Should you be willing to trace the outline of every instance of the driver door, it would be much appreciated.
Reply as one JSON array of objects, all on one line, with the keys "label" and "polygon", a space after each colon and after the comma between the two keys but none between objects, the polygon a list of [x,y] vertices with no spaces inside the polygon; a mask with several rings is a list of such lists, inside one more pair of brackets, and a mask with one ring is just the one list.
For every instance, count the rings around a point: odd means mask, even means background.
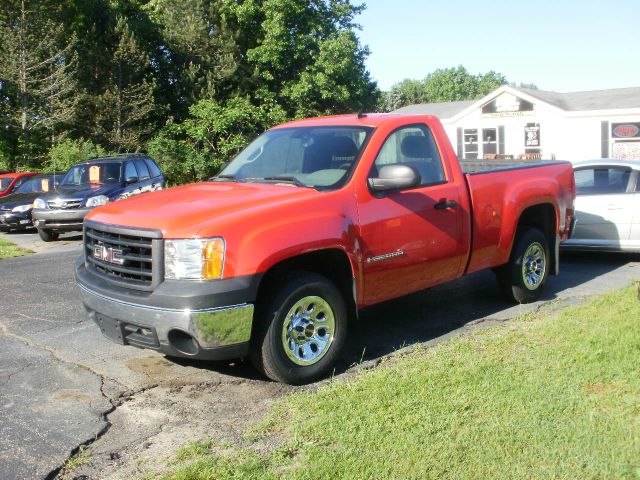
[{"label": "driver door", "polygon": [[382,195],[369,192],[366,198],[360,199],[359,211],[364,264],[365,304],[372,304],[423,289],[458,277],[462,262],[466,259],[466,245],[461,240],[463,219],[465,214],[460,207],[460,187],[451,179],[447,178],[440,154],[431,131],[424,123],[400,128],[390,134],[380,150],[370,173],[370,177],[377,176],[378,169],[385,165],[400,164],[411,166],[421,175],[421,182],[418,187],[400,191],[395,191]]}]

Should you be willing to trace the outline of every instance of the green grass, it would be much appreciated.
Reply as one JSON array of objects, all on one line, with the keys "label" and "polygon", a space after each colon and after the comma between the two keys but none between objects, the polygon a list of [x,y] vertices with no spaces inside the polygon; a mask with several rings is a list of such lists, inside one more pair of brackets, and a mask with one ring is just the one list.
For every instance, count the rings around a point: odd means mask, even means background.
[{"label": "green grass", "polygon": [[264,435],[279,433],[289,440],[276,451],[260,455],[243,448],[230,455],[211,454],[177,467],[167,478],[172,480],[241,478],[352,479],[427,479],[527,478],[550,479],[640,478],[640,304],[635,287],[594,299],[587,304],[552,314],[533,314],[497,327],[457,338],[430,349],[423,349],[347,381],[335,381],[316,392],[297,393],[278,403],[263,430]]},{"label": "green grass", "polygon": [[9,258],[28,255],[34,253],[30,250],[19,247],[14,244],[10,242],[0,238],[0,259]]}]

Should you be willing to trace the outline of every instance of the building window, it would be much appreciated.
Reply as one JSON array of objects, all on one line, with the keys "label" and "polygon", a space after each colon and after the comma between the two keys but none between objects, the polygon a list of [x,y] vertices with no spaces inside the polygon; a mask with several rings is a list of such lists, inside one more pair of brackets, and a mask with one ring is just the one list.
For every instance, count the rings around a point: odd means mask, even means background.
[{"label": "building window", "polygon": [[497,155],[497,128],[488,128],[482,130],[483,142],[483,153],[486,158],[486,155]]},{"label": "building window", "polygon": [[473,160],[478,158],[478,129],[464,129],[464,159],[469,160]]}]

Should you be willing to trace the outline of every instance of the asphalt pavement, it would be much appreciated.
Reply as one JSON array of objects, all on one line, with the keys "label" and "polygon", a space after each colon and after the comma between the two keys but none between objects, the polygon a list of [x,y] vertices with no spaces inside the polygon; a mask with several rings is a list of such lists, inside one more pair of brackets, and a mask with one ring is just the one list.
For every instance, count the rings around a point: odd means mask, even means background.
[{"label": "asphalt pavement", "polygon": [[[73,263],[82,251],[77,239],[34,248],[41,253],[26,257],[0,260],[0,479],[54,478],[57,474],[70,478],[79,473],[89,478],[123,478],[148,472],[150,458],[168,452],[198,434],[216,438],[240,438],[247,422],[259,419],[270,401],[295,389],[263,380],[244,362],[218,364],[171,361],[154,352],[120,346],[106,340],[86,317],[73,280]],[[561,276],[550,278],[543,300],[532,305],[512,306],[501,300],[491,272],[484,272],[363,311],[351,335],[350,346],[336,372],[338,378],[365,362],[371,363],[401,348],[417,344],[437,342],[485,324],[505,321],[535,309],[580,301],[586,297],[628,285],[634,279],[640,279],[640,257],[599,253],[563,255]],[[73,474],[60,470],[69,456],[83,446],[91,446],[93,458]],[[20,239],[25,247],[32,239],[25,236]]]}]

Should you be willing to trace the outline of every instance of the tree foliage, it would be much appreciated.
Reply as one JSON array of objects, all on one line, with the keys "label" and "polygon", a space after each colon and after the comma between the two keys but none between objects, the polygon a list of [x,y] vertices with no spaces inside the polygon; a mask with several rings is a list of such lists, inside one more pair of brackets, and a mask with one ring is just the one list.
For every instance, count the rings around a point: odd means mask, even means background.
[{"label": "tree foliage", "polygon": [[2,106],[0,112],[4,128],[0,129],[0,141],[6,150],[13,150],[13,156],[9,152],[8,167],[14,170],[19,164],[42,158],[42,152],[46,145],[55,142],[55,136],[75,116],[76,100],[74,93],[76,88],[75,73],[77,66],[74,49],[75,35],[65,35],[61,19],[60,9],[56,2],[28,0],[3,0],[0,4],[0,95]]},{"label": "tree foliage", "polygon": [[63,172],[69,169],[73,165],[79,162],[85,161],[96,157],[108,154],[101,146],[93,144],[90,140],[75,140],[67,138],[59,142],[49,150],[48,157],[44,162],[43,166],[47,172]]},{"label": "tree foliage", "polygon": [[422,80],[407,79],[393,86],[389,92],[385,92],[382,100],[381,109],[385,111],[392,111],[407,105],[422,103],[433,103],[479,99],[508,82],[505,76],[499,73],[491,71],[474,75],[469,73],[463,66],[452,68],[438,69],[428,75]]},{"label": "tree foliage", "polygon": [[[79,156],[74,151],[89,142],[110,151],[149,151],[158,157],[174,183],[197,180],[212,174],[220,163],[229,159],[254,135],[283,120],[310,115],[343,113],[375,108],[380,94],[364,65],[369,51],[357,40],[355,19],[364,7],[354,5],[348,0],[72,0],[63,3],[48,0],[0,0],[0,122],[0,161],[25,168],[56,167]],[[41,77],[43,89],[27,96],[36,111],[30,115],[32,122],[27,136],[20,122],[19,69],[13,66],[20,57],[20,35],[15,26],[24,25],[30,41],[33,62],[44,62],[56,79],[47,91],[44,68]],[[30,22],[20,23],[21,4]],[[24,148],[28,137],[33,147]]]}]

